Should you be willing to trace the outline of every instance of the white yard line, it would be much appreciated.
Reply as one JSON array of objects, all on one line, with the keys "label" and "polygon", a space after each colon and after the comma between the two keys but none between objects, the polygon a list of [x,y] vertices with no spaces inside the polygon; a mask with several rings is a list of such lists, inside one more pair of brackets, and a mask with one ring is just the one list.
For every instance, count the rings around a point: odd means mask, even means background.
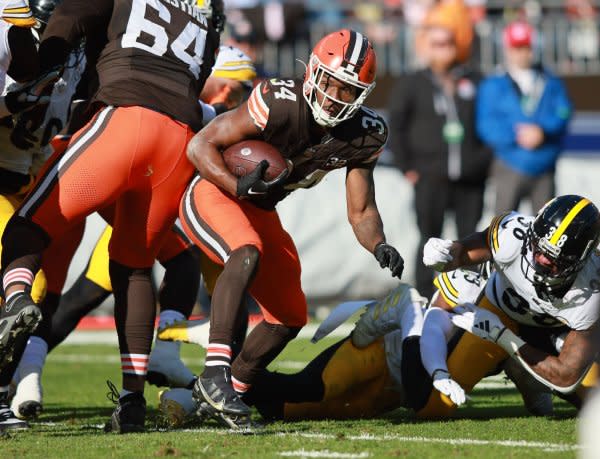
[{"label": "white yard line", "polygon": [[[540,442],[536,442],[521,440],[488,440],[468,438],[445,438],[414,436],[406,436],[390,434],[383,435],[361,434],[359,435],[349,435],[341,437],[345,441],[394,441],[416,443],[427,443],[474,446],[500,446],[513,448],[517,447],[524,448],[538,449],[548,452],[556,452],[575,451],[581,448],[576,444]],[[338,435],[330,434],[303,432],[280,432],[273,435],[288,437],[297,437],[313,439],[341,439]],[[183,429],[178,431],[200,433],[207,433],[225,435],[240,435],[239,432],[224,430],[201,428],[196,429]]]},{"label": "white yard line", "polygon": [[[379,442],[388,441],[414,443],[447,444],[461,446],[497,446],[513,448],[527,448],[541,450],[547,452],[564,452],[581,450],[581,446],[576,444],[541,442],[521,440],[489,440],[469,438],[446,438],[415,436],[406,436],[393,434],[375,435],[371,434],[345,435],[341,437],[336,434],[332,434],[291,431],[270,432],[266,431],[265,436],[273,435],[283,437],[297,437],[310,439],[333,440]],[[246,435],[246,433],[231,430],[207,428],[174,429],[173,432],[206,433],[213,435]],[[307,451],[303,457],[366,457],[363,452],[361,456],[313,456],[308,454],[330,452],[327,450]],[[66,426],[66,423],[42,422],[36,422],[35,425],[56,426]],[[299,452],[305,452],[304,450],[287,452],[279,455],[290,455],[300,456]],[[103,430],[104,424],[86,426]],[[330,454],[347,454],[333,452]],[[256,433],[261,434],[260,430]]]},{"label": "white yard line", "polygon": [[324,458],[334,458],[347,459],[362,458],[366,458],[371,456],[368,452],[357,453],[344,453],[334,452],[327,450],[323,450],[309,451],[302,449],[295,451],[285,451],[277,454],[280,456],[289,457]]}]

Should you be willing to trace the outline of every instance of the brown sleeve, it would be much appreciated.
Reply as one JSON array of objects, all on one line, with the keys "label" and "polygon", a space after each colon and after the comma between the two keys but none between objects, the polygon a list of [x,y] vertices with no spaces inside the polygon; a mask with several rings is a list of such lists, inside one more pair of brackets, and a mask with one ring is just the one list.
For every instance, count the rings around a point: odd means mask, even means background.
[{"label": "brown sleeve", "polygon": [[37,52],[35,39],[30,28],[11,26],[8,32],[8,41],[11,54],[11,61],[7,72],[10,77],[18,82],[23,82],[32,80],[38,75],[39,69],[39,61]]},{"label": "brown sleeve", "polygon": [[114,0],[64,0],[54,11],[43,34],[39,51],[41,71],[43,72],[54,67],[64,64],[70,51],[85,37],[100,33],[105,34],[112,14]]}]

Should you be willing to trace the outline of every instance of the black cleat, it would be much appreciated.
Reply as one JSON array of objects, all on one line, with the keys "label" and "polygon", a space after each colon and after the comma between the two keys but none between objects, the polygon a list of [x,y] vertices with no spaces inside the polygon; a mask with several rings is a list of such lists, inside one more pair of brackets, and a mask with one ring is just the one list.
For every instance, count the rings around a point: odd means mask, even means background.
[{"label": "black cleat", "polygon": [[146,402],[142,392],[134,392],[121,397],[113,383],[107,380],[110,391],[107,395],[110,400],[118,406],[115,409],[105,427],[105,432],[113,432],[122,434],[127,433],[143,432],[145,430],[144,426],[146,411]]},{"label": "black cleat", "polygon": [[259,426],[251,421],[250,415],[234,415],[225,413],[217,410],[205,401],[199,403],[196,414],[199,420],[202,422],[208,419],[216,420],[219,424],[227,428],[246,434],[251,434],[256,432],[256,430]]},{"label": "black cleat", "polygon": [[42,314],[40,309],[27,293],[19,293],[14,296],[0,308],[0,368],[12,362],[15,349],[26,343],[29,337],[36,329],[42,319]]},{"label": "black cleat", "polygon": [[193,397],[200,403],[204,401],[213,407],[216,411],[235,416],[249,416],[251,411],[249,407],[243,402],[233,388],[231,381],[231,368],[223,366],[218,368],[216,376],[210,377],[199,376],[193,387]]},{"label": "black cleat", "polygon": [[27,422],[23,420],[17,418],[10,408],[8,402],[8,392],[0,393],[0,432],[11,430],[24,430],[30,428]]}]

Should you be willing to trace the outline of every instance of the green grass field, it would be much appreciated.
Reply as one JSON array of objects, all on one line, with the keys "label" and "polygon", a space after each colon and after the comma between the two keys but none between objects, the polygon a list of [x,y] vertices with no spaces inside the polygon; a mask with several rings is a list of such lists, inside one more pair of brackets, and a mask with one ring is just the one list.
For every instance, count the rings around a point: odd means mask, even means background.
[{"label": "green grass field", "polygon": [[[281,423],[267,425],[258,435],[243,435],[227,432],[213,424],[192,426],[186,429],[166,431],[160,428],[160,416],[156,409],[158,389],[149,385],[146,392],[149,409],[145,434],[120,435],[103,433],[102,427],[114,408],[107,398],[106,378],[120,386],[118,352],[115,346],[87,345],[65,345],[50,354],[44,376],[45,411],[29,431],[0,437],[1,458],[64,458],[127,457],[133,458],[170,456],[187,457],[227,457],[260,459],[268,457],[306,457],[361,458],[373,457],[446,458],[460,457],[477,458],[505,457],[526,458],[551,458],[576,457],[576,410],[555,398],[555,416],[548,419],[528,417],[513,386],[500,384],[475,390],[469,406],[460,410],[456,419],[443,422],[421,422],[414,420],[408,411],[398,410],[381,419],[343,422],[336,421]],[[295,371],[332,341],[312,345],[308,340],[298,340],[289,345],[273,366],[283,371]],[[200,370],[202,352],[189,345],[184,347],[183,355],[194,371]]]}]

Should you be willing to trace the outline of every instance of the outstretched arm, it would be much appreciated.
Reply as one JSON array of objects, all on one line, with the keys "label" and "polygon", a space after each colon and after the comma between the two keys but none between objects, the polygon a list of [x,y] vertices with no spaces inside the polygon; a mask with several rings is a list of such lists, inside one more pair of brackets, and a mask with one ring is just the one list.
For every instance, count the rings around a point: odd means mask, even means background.
[{"label": "outstretched arm", "polygon": [[375,190],[373,178],[373,167],[364,167],[348,168],[346,180],[347,216],[359,243],[374,255],[382,268],[389,267],[393,275],[400,278],[404,267],[404,261],[396,249],[386,243],[383,225],[375,200]]},{"label": "outstretched arm", "polygon": [[357,238],[361,245],[371,252],[373,252],[376,245],[380,242],[385,240],[385,235],[383,231],[383,224],[375,200],[375,190],[373,178],[373,168],[354,168],[348,170],[346,180],[347,213],[348,219]]}]

